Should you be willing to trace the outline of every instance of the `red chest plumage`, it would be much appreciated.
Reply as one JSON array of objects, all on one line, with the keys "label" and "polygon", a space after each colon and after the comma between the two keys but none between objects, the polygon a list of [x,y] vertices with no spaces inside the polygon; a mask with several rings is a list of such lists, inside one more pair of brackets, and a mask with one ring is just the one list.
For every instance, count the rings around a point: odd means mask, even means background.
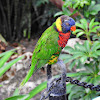
[{"label": "red chest plumage", "polygon": [[63,48],[66,46],[67,42],[70,37],[71,33],[69,32],[67,33],[59,33],[59,36],[58,45]]}]

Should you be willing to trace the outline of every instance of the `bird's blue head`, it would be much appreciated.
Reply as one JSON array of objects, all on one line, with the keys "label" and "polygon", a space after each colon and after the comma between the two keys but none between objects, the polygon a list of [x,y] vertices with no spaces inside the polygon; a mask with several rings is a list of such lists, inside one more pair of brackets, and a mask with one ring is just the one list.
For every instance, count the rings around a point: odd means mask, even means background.
[{"label": "bird's blue head", "polygon": [[56,25],[57,29],[64,33],[66,33],[70,31],[75,31],[76,29],[74,18],[73,20],[71,17],[64,15],[60,17],[56,20]]}]

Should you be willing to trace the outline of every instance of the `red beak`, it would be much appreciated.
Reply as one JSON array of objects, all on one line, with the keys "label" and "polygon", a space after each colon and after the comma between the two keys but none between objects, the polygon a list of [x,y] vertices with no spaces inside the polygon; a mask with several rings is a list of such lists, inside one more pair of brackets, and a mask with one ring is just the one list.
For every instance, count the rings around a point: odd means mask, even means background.
[{"label": "red beak", "polygon": [[71,27],[71,31],[75,31],[76,30],[76,26],[75,25]]}]

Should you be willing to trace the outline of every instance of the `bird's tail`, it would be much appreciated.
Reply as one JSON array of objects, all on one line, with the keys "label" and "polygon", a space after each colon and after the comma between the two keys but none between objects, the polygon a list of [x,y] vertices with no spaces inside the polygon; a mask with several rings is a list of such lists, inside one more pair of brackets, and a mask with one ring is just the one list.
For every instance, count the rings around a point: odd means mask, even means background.
[{"label": "bird's tail", "polygon": [[30,78],[35,70],[35,67],[37,63],[37,62],[36,58],[34,61],[32,61],[30,69],[27,74],[23,81],[21,82],[20,87],[20,88],[25,85],[25,84]]}]

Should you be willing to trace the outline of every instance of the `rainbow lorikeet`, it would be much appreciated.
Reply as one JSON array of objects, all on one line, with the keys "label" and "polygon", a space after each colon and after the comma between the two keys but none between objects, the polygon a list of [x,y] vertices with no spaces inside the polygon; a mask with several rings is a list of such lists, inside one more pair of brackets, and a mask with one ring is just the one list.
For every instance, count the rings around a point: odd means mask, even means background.
[{"label": "rainbow lorikeet", "polygon": [[42,67],[46,64],[49,63],[47,64],[51,65],[57,62],[57,61],[62,49],[66,46],[67,42],[70,37],[71,33],[71,31],[75,31],[76,27],[75,26],[75,22],[71,17],[64,15],[62,16],[57,18],[57,20],[47,29],[46,29],[38,41],[36,45],[33,53],[31,67],[27,75],[24,80],[23,80],[21,84],[22,84],[22,85],[26,83],[32,75],[32,74],[36,72],[37,70],[38,69]]}]

